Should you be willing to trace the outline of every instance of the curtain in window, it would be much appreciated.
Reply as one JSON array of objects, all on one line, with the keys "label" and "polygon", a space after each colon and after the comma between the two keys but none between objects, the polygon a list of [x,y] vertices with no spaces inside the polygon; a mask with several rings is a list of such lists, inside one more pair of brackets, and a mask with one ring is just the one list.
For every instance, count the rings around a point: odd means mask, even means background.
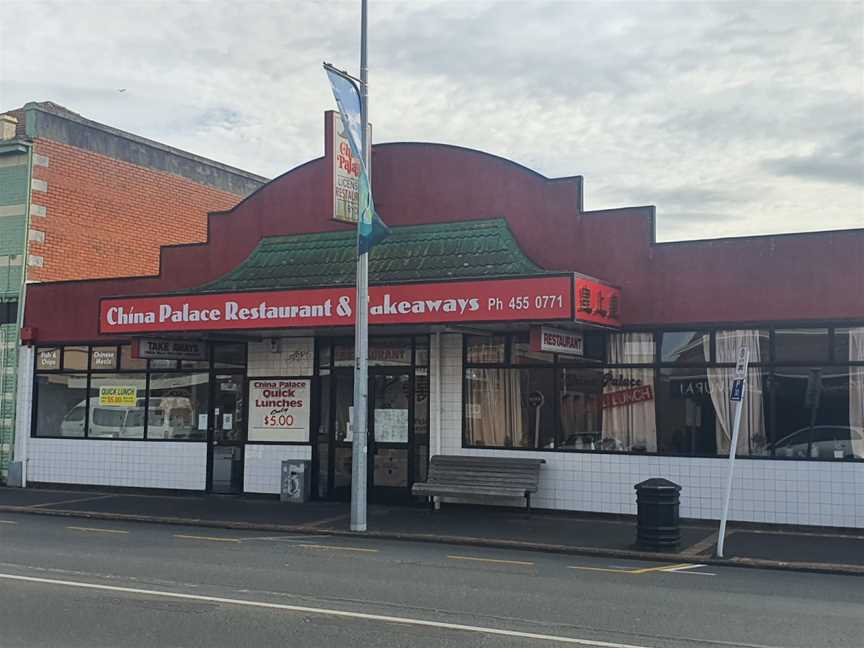
[{"label": "curtain in window", "polygon": [[[736,453],[743,455],[767,455],[767,439],[765,426],[762,377],[760,370],[750,370],[748,372]],[[718,454],[728,454],[731,446],[732,426],[734,413],[733,402],[729,399],[735,371],[734,367],[708,367],[707,372],[710,391],[716,417],[716,444]],[[749,363],[760,363],[759,331],[755,330],[718,331],[716,338],[717,363],[736,363],[738,349],[742,346],[749,348]],[[703,345],[706,362],[710,360],[710,340],[706,338]]]},{"label": "curtain in window", "polygon": [[524,447],[521,405],[521,388],[519,371],[510,369],[493,369],[468,369],[470,378],[467,382],[466,432],[467,440],[471,445],[498,447]]},{"label": "curtain in window", "polygon": [[[850,366],[849,373],[849,402],[850,436],[852,440],[852,450],[855,457],[864,458],[864,366]],[[864,362],[864,327],[849,328],[849,362]]]},{"label": "curtain in window", "polygon": [[[654,393],[654,370],[649,368],[635,368],[607,368],[607,376],[611,373],[613,380],[604,380],[603,395],[607,406],[602,409],[602,438],[598,449],[607,450],[656,452],[657,438]],[[649,364],[654,362],[654,342],[652,333],[625,333],[609,335],[609,360],[610,364],[625,363],[644,363]],[[651,399],[641,398],[625,404],[616,404],[606,396],[641,387],[651,388]]]}]

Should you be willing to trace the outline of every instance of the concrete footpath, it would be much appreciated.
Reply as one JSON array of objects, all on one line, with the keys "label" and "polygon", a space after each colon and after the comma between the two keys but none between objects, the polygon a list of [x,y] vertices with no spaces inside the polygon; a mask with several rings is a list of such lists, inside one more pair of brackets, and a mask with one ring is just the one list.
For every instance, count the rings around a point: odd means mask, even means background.
[{"label": "concrete footpath", "polygon": [[699,521],[682,523],[682,542],[678,552],[659,553],[642,551],[635,547],[635,521],[632,517],[611,518],[587,514],[451,505],[444,505],[438,512],[422,506],[369,506],[368,531],[360,535],[350,531],[347,503],[315,502],[300,505],[282,504],[278,499],[197,494],[183,495],[157,495],[107,491],[0,488],[0,511],[115,520],[124,520],[308,534],[350,535],[599,556],[739,566],[864,575],[864,529],[849,531],[786,529],[774,526],[732,525],[727,533],[725,559],[715,559],[717,524]]}]

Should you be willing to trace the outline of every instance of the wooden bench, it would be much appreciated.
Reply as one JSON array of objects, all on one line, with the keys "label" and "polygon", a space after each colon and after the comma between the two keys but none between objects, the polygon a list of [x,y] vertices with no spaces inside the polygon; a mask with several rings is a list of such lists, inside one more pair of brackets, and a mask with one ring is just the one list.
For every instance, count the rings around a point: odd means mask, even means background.
[{"label": "wooden bench", "polygon": [[507,498],[520,498],[525,500],[526,506],[530,511],[530,496],[538,490],[540,466],[545,463],[545,459],[436,455],[431,458],[427,481],[422,483],[415,483],[412,488],[412,495],[432,497],[436,511],[440,506],[439,497],[467,498],[472,501],[479,500],[483,503],[496,499]]}]

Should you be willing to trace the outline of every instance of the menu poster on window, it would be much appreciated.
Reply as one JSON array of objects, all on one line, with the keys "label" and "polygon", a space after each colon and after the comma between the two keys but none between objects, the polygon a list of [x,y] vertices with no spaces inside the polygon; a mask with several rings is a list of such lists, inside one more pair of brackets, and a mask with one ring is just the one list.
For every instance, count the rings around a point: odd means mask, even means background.
[{"label": "menu poster on window", "polygon": [[310,431],[310,380],[271,379],[267,380],[249,380],[249,419],[248,442],[308,442]]},{"label": "menu poster on window", "polygon": [[133,386],[99,386],[99,406],[106,406],[133,407],[137,405],[137,388]]},{"label": "menu poster on window", "polygon": [[375,441],[381,443],[407,443],[408,439],[408,409],[374,409],[374,427]]}]

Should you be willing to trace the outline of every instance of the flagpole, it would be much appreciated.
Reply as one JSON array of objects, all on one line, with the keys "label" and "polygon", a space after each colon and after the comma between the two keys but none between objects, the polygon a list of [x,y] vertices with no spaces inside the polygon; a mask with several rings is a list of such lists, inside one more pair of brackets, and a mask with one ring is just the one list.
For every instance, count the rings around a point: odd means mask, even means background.
[{"label": "flagpole", "polygon": [[[350,527],[352,531],[366,532],[367,528],[368,422],[368,250],[361,253],[360,240],[360,226],[358,221],[356,286],[355,351],[354,396],[354,409],[352,439],[352,475]],[[370,144],[367,139],[368,109],[367,28],[367,0],[361,0],[361,41],[360,64],[361,122],[362,155],[366,164],[367,174],[371,184]],[[358,219],[364,216],[358,212]]]}]

